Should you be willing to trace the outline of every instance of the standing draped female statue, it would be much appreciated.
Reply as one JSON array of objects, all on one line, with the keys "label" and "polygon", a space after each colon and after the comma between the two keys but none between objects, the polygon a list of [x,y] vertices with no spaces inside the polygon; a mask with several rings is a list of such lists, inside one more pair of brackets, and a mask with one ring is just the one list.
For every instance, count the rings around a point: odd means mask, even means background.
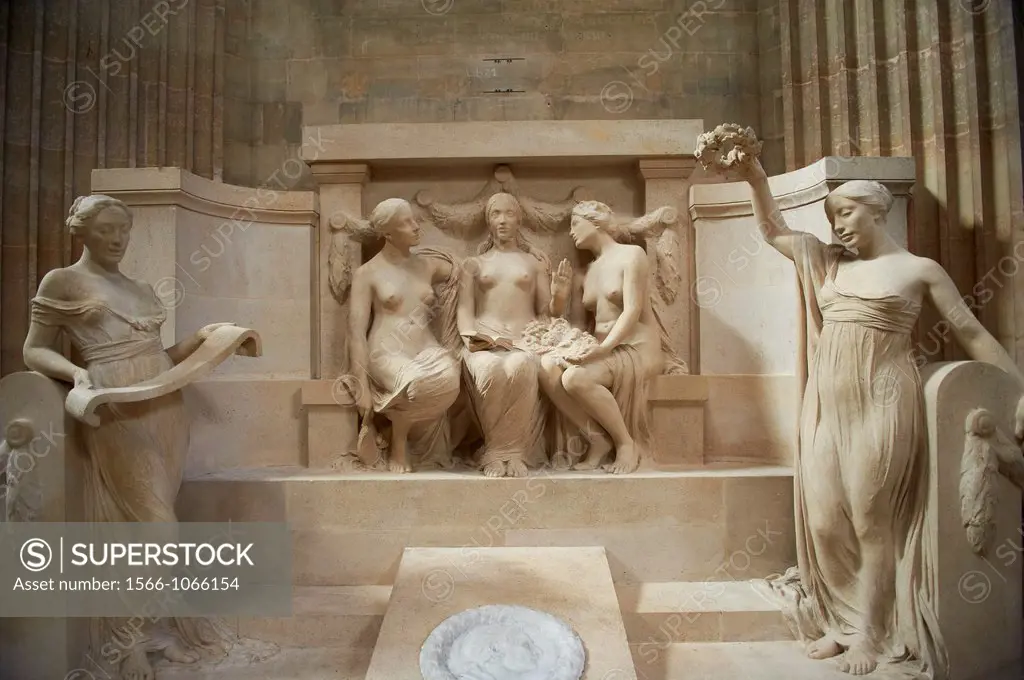
[{"label": "standing draped female statue", "polygon": [[469,395],[484,438],[479,464],[487,476],[525,476],[529,467],[536,467],[546,462],[544,435],[545,414],[538,386],[538,362],[533,354],[512,348],[502,348],[480,336],[518,342],[527,324],[550,315],[547,258],[527,242],[521,232],[524,212],[516,198],[509,193],[497,193],[487,201],[485,215],[490,234],[476,257],[466,260],[459,302],[459,329],[467,350],[463,354],[468,376]]},{"label": "standing draped female statue", "polygon": [[[460,369],[454,350],[458,343],[455,317],[460,271],[454,260],[438,251],[430,251],[436,258],[412,250],[420,241],[420,228],[407,201],[393,197],[378,204],[369,217],[369,227],[386,242],[380,252],[356,270],[352,281],[350,321],[351,369],[357,384],[356,404],[365,420],[371,412],[382,413],[392,425],[388,467],[393,472],[411,471],[410,451],[420,462],[444,464],[452,458],[447,410],[455,401],[460,387]],[[430,326],[439,321],[441,343]],[[442,287],[436,295],[434,285]]]},{"label": "standing draped female statue", "polygon": [[[651,302],[650,272],[647,255],[643,247],[617,242],[612,211],[607,205],[596,201],[584,201],[574,207],[571,217],[571,234],[576,247],[591,252],[595,257],[586,272],[582,288],[582,302],[593,322],[593,334],[600,343],[581,358],[569,360],[576,365],[564,369],[558,360],[542,356],[541,386],[560,412],[580,428],[589,443],[585,459],[576,465],[576,469],[596,469],[614,448],[615,459],[608,469],[614,473],[629,473],[636,470],[643,454],[649,452],[651,438],[647,400],[649,380],[664,371],[665,361],[661,339]],[[551,288],[554,298],[567,299],[572,274],[568,261],[562,261]]]},{"label": "standing draped female statue", "polygon": [[[83,256],[73,265],[48,272],[40,283],[36,297],[31,301],[31,323],[24,347],[25,366],[57,380],[100,388],[129,386],[156,377],[190,356],[220,324],[207,325],[191,337],[165,350],[159,337],[167,312],[149,284],[126,277],[119,268],[129,243],[133,216],[122,201],[103,195],[76,198],[66,222],[72,234],[84,240]],[[132,403],[111,404],[99,426],[81,428],[87,452],[84,501],[87,522],[176,522],[174,503],[181,482],[189,444],[189,429],[181,391],[177,390],[160,397]],[[138,629],[138,624],[110,618],[93,621],[92,647],[105,661],[119,667],[120,677],[135,680],[153,680],[154,674],[146,653],[157,652],[173,662],[191,663],[198,659],[197,651],[216,643],[215,633],[206,621],[181,618],[164,619]],[[76,366],[55,349],[60,332],[67,334],[86,366]],[[127,647],[113,646],[114,638],[131,630],[132,641]]]},{"label": "standing draped female statue", "polygon": [[[795,484],[798,558],[801,629],[822,633],[807,649],[812,658],[838,657],[840,669],[859,675],[870,673],[881,663],[917,659],[932,678],[948,678],[945,648],[937,623],[936,597],[931,580],[936,557],[924,526],[929,465],[922,386],[912,352],[911,335],[926,297],[949,323],[961,345],[973,359],[994,364],[1024,383],[1024,376],[1004,350],[970,312],[949,276],[937,262],[910,254],[889,236],[884,225],[894,199],[885,187],[874,181],[850,181],[834,189],[825,200],[825,212],[841,245],[827,245],[810,234],[789,230],[772,196],[764,170],[755,157],[740,153],[735,168],[752,187],[754,214],[765,241],[794,263],[807,309],[810,363],[803,401]],[[1021,432],[1024,408],[1017,407],[1017,432]]]}]

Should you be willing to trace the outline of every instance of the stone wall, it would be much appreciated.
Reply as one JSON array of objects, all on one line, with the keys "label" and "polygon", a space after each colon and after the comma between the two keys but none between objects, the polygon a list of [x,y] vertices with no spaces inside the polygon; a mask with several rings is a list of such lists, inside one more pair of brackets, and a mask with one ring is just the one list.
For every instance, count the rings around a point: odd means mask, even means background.
[{"label": "stone wall", "polygon": [[609,118],[734,120],[759,127],[756,0],[355,0],[252,0],[250,65],[253,93],[254,184],[264,183],[300,145],[301,126],[346,123],[426,122]]}]

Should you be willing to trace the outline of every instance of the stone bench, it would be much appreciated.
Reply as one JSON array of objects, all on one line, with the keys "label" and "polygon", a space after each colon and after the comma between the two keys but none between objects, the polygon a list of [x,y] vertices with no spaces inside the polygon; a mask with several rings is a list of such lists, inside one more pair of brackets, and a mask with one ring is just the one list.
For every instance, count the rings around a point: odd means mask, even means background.
[{"label": "stone bench", "polygon": [[[660,466],[683,465],[699,465],[703,463],[704,436],[704,405],[708,398],[708,383],[705,377],[698,375],[662,375],[654,379],[649,395],[656,462]],[[350,399],[337,381],[327,380],[312,380],[302,383],[301,402],[306,419],[309,468],[329,469],[340,453],[354,448],[358,431],[356,412]]]}]

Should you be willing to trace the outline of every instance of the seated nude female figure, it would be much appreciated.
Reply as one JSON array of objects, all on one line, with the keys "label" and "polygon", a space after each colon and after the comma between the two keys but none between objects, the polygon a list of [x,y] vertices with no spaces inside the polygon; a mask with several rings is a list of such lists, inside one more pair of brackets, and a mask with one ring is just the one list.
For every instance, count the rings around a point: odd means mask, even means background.
[{"label": "seated nude female figure", "polygon": [[[582,287],[582,302],[593,322],[593,334],[600,343],[566,370],[547,356],[542,357],[541,385],[561,413],[580,428],[589,445],[586,456],[574,469],[585,470],[597,469],[614,447],[615,459],[608,469],[612,473],[630,473],[638,468],[642,452],[651,444],[646,390],[650,379],[662,373],[665,362],[652,305],[647,254],[642,247],[618,242],[615,238],[613,215],[608,205],[595,201],[584,201],[574,207],[571,218],[571,234],[577,248],[589,251],[596,257],[586,272]],[[552,284],[552,298],[560,300],[568,299],[571,270],[567,261],[563,261]]]},{"label": "seated nude female figure", "polygon": [[476,257],[465,261],[459,301],[459,330],[467,350],[463,354],[469,377],[470,398],[484,437],[484,446],[479,462],[486,476],[525,476],[528,468],[542,465],[546,459],[544,440],[544,412],[538,384],[538,363],[534,355],[524,351],[503,349],[478,338],[478,334],[518,341],[527,323],[549,315],[549,287],[546,258],[525,241],[520,231],[524,215],[522,207],[512,194],[497,193],[486,203],[485,214],[490,233]]},{"label": "seated nude female figure", "polygon": [[451,266],[439,260],[414,253],[410,250],[420,242],[420,229],[407,202],[393,197],[378,204],[369,217],[370,227],[386,241],[380,252],[356,270],[352,282],[350,316],[351,367],[358,386],[356,398],[358,410],[365,416],[371,411],[385,415],[392,425],[388,467],[393,472],[411,471],[408,449],[425,460],[443,460],[450,457],[447,411],[457,398],[460,384],[460,368],[454,353],[441,345],[429,325],[439,307],[433,286],[440,283],[457,290],[458,280]]}]

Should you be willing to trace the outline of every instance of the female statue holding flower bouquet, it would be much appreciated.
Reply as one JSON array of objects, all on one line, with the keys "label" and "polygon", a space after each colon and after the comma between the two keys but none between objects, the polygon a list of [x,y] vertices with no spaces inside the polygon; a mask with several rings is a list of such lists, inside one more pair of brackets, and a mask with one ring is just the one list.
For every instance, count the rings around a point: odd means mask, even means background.
[{"label": "female statue holding flower bouquet", "polygon": [[[881,664],[911,661],[932,678],[948,678],[946,651],[938,624],[933,578],[936,555],[924,525],[929,470],[922,385],[912,354],[911,335],[925,299],[929,299],[954,330],[958,340],[973,359],[992,363],[1024,383],[1024,376],[999,344],[967,309],[954,283],[937,262],[908,253],[886,232],[886,220],[894,198],[884,186],[874,181],[849,181],[833,190],[825,200],[825,213],[840,244],[827,245],[810,234],[788,229],[748,138],[753,132],[733,126],[702,137],[697,153],[731,147],[718,167],[738,176],[751,185],[754,217],[766,242],[794,263],[806,310],[809,369],[803,398],[795,486],[798,576],[788,575],[773,584],[795,606],[794,614],[800,633],[811,640],[806,653],[814,659],[836,658],[841,669],[856,676],[871,673]],[[1024,409],[1019,407],[1017,429],[1021,433]]]}]

